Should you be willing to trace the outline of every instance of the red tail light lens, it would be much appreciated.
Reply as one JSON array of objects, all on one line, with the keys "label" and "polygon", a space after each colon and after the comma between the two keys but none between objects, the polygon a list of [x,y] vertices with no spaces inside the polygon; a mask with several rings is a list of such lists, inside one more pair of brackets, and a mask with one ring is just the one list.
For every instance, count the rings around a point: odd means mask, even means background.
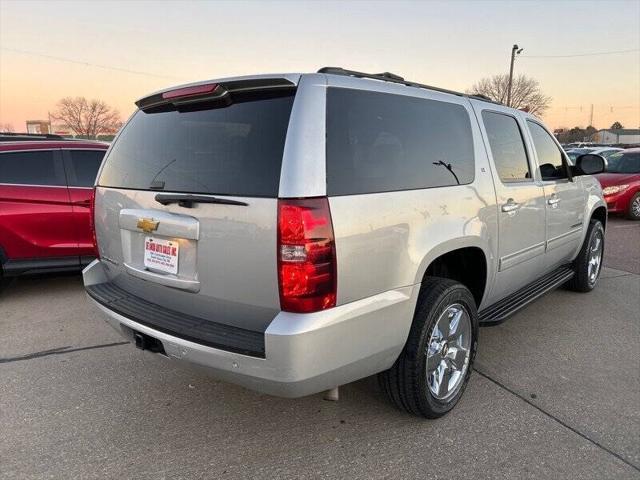
[{"label": "red tail light lens", "polygon": [[299,313],[308,313],[334,307],[336,303],[336,266],[335,243],[328,199],[325,197],[305,199],[279,199],[278,204],[278,267],[281,310]]}]

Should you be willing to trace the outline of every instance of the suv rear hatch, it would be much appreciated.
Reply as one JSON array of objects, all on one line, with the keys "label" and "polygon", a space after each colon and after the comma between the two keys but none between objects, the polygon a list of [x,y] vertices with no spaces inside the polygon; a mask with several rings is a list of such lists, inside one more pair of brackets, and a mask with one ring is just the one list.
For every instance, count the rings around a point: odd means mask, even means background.
[{"label": "suv rear hatch", "polygon": [[283,152],[295,93],[296,82],[285,78],[257,78],[192,86],[153,95],[137,102],[140,108],[124,127],[107,156],[96,187],[95,221],[99,253],[115,296],[138,299],[140,315],[153,309],[156,318],[164,308],[169,316],[164,323],[165,330],[178,331],[185,326],[171,323],[193,318],[194,324],[208,322],[262,334],[280,309],[276,252],[277,238],[278,193]]}]

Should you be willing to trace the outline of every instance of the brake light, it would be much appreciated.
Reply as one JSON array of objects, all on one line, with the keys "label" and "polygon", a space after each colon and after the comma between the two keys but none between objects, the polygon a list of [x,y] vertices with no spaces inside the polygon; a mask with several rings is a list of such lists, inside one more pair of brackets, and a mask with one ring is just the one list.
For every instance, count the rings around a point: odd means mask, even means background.
[{"label": "brake light", "polygon": [[171,99],[183,97],[187,97],[206,94],[213,92],[217,88],[218,84],[206,84],[204,85],[198,85],[189,87],[185,87],[169,91],[162,93],[162,98],[166,100]]},{"label": "brake light", "polygon": [[93,246],[96,258],[100,258],[98,246],[97,241],[95,226],[95,206],[96,188],[94,187],[91,193],[90,202],[90,227],[92,239]]},{"label": "brake light", "polygon": [[336,303],[336,260],[334,236],[328,199],[323,197],[304,199],[278,199],[278,265],[280,300],[281,310],[299,313],[308,313],[334,307]]}]

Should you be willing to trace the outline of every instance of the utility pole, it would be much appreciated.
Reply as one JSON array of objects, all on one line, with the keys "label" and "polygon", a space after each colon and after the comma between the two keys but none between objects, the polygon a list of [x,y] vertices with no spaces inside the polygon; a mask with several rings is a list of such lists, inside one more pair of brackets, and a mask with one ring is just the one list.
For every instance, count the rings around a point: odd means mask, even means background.
[{"label": "utility pole", "polygon": [[511,94],[513,77],[514,63],[516,55],[522,53],[523,48],[519,48],[517,44],[514,44],[512,48],[510,66],[510,70],[508,83],[507,98],[507,106],[511,106]]},{"label": "utility pole", "polygon": [[591,104],[590,115],[589,126],[593,126],[593,122],[594,106],[595,105]]}]

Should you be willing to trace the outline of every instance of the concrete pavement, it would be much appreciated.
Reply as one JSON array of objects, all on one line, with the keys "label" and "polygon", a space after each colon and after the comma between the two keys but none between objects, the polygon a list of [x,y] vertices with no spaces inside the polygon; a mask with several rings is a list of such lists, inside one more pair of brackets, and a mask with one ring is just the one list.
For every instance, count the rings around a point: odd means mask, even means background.
[{"label": "concrete pavement", "polygon": [[325,402],[320,395],[294,400],[264,396],[181,368],[161,357],[142,353],[128,345],[89,308],[78,276],[20,279],[0,297],[0,477],[4,479],[59,478],[480,478],[640,478],[640,275],[607,268],[597,289],[588,295],[559,290],[546,296],[500,326],[482,329],[476,369],[463,399],[450,415],[435,421],[420,420],[393,409],[383,398],[373,377],[342,387],[340,402]]}]

